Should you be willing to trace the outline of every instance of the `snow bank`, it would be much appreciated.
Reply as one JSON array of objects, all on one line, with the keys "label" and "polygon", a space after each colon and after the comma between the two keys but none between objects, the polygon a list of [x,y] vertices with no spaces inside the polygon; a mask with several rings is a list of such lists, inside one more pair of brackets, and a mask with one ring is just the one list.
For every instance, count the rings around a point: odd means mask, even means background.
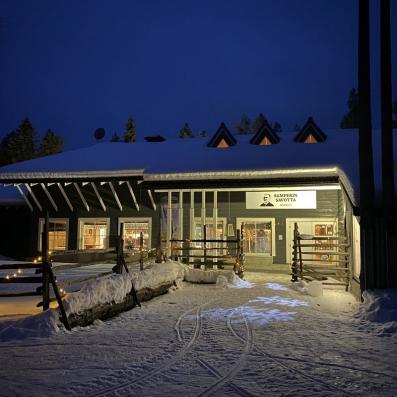
[{"label": "snow bank", "polygon": [[244,280],[237,276],[232,270],[228,271],[220,270],[206,270],[186,268],[185,271],[185,281],[193,283],[201,283],[216,284],[216,287],[221,288],[229,287],[234,288],[251,288],[254,286],[249,282]]},{"label": "snow bank", "polygon": [[397,289],[386,289],[382,290],[370,290],[364,291],[363,296],[363,302],[360,308],[360,314],[362,319],[367,320],[373,322],[383,323],[388,322],[397,322]]},{"label": "snow bank", "polygon": [[132,286],[131,282],[133,282],[136,291],[146,288],[154,289],[162,284],[172,283],[178,279],[183,279],[185,266],[177,262],[168,261],[164,263],[158,264],[150,262],[144,270],[121,274],[114,274],[94,280],[84,285],[80,291],[67,295],[64,300],[67,315],[79,313],[105,303],[121,303],[127,295],[131,292]]},{"label": "snow bank", "polygon": [[315,297],[323,296],[323,287],[321,282],[319,281],[314,281],[316,280],[309,282],[309,283],[302,280],[299,281],[291,283],[291,287],[292,289],[305,295],[309,295]]},{"label": "snow bank", "polygon": [[44,312],[15,321],[0,324],[0,341],[2,342],[14,340],[19,340],[34,337],[47,337],[59,332],[58,323],[58,314],[56,310],[51,309]]}]

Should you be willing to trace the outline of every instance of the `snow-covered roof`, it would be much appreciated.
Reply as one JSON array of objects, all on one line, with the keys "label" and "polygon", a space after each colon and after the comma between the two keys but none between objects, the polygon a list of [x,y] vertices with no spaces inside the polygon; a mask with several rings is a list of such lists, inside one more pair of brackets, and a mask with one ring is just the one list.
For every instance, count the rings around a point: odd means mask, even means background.
[{"label": "snow-covered roof", "polygon": [[[152,181],[163,180],[221,179],[237,179],[290,178],[339,176],[353,202],[357,204],[359,176],[358,169],[358,130],[325,130],[327,137],[325,142],[313,144],[298,143],[294,142],[295,132],[280,132],[280,143],[272,145],[254,145],[249,142],[253,135],[235,135],[237,143],[234,147],[220,148],[207,147],[209,138],[173,139],[162,142],[151,142],[141,141],[134,143],[120,143],[112,142],[100,143],[93,146],[35,159],[10,165],[0,168],[0,183],[18,179],[66,179],[70,178],[137,177]],[[380,144],[374,143],[375,175],[379,175]]]}]

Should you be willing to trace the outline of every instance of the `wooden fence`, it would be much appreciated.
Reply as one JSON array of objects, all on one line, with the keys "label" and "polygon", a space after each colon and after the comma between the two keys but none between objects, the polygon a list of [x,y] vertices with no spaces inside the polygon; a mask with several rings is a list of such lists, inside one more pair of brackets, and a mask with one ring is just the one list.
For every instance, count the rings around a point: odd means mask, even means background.
[{"label": "wooden fence", "polygon": [[349,256],[351,254],[347,251],[348,245],[345,239],[341,237],[331,237],[323,236],[301,235],[299,232],[297,223],[294,223],[294,230],[292,268],[292,282],[298,281],[298,277],[309,281],[316,280],[320,281],[325,285],[343,285],[348,291],[350,277],[349,262],[350,264]]},{"label": "wooden fence", "polygon": [[[0,284],[14,284],[18,283],[31,284],[40,284],[35,291],[27,291],[14,293],[0,294],[0,297],[42,296],[42,300],[41,304],[44,310],[48,309],[50,305],[50,286],[52,286],[55,298],[58,303],[61,314],[61,318],[66,328],[70,330],[68,319],[64,308],[62,298],[53,272],[51,260],[50,260],[48,251],[49,219],[47,214],[42,235],[42,256],[41,261],[28,263],[18,264],[13,263],[0,265],[0,270],[11,270],[15,271],[12,275],[8,275],[4,277],[0,277]],[[25,276],[21,275],[23,269],[35,270],[35,276]]]},{"label": "wooden fence", "polygon": [[[242,241],[242,236],[243,228],[237,231],[235,239],[207,239],[207,226],[204,224],[203,239],[170,239],[171,249],[171,257],[187,263],[192,263],[196,267],[205,266],[205,269],[211,268],[219,262],[230,260],[234,261],[234,270],[236,274],[243,275],[244,269],[244,255]],[[219,252],[227,251],[228,253],[224,254]],[[209,248],[208,244],[214,245]],[[229,252],[234,250],[234,254]]]}]

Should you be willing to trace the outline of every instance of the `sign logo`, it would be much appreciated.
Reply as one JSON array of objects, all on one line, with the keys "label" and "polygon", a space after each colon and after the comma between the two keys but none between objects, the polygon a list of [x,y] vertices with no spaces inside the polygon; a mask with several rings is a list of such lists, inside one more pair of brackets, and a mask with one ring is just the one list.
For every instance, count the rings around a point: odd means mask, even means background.
[{"label": "sign logo", "polygon": [[284,191],[280,190],[278,191],[248,192],[246,192],[246,209],[316,209],[316,191]]}]

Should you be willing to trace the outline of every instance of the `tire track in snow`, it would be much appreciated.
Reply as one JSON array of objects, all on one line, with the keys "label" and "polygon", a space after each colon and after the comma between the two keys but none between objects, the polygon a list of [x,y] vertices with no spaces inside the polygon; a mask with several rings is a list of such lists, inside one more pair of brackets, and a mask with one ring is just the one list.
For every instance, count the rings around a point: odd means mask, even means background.
[{"label": "tire track in snow", "polygon": [[[253,336],[252,329],[249,323],[246,318],[242,309],[239,310],[243,318],[245,326],[247,333],[247,337],[244,341],[245,345],[243,351],[238,360],[233,366],[226,374],[222,376],[218,376],[218,380],[205,390],[197,395],[196,397],[199,397],[213,394],[226,384],[228,384],[238,372],[243,368],[247,359],[248,354],[252,351],[253,345]],[[228,385],[230,386],[242,396],[252,396],[249,393],[233,384]],[[212,373],[217,372],[214,368],[207,363],[202,360],[201,361],[197,360],[201,365],[207,367],[205,368],[210,369]],[[227,324],[228,328],[231,323],[231,319],[234,314],[236,310],[228,315]]]},{"label": "tire track in snow", "polygon": [[195,310],[195,326],[193,335],[186,345],[184,345],[182,349],[176,353],[176,355],[161,366],[141,376],[136,378],[95,393],[90,394],[86,397],[94,397],[105,396],[111,393],[118,392],[134,385],[141,382],[146,381],[151,378],[158,374],[167,370],[180,360],[191,348],[198,338],[201,332],[202,325],[201,316],[201,310],[203,306],[209,303],[205,303],[187,311],[178,318],[176,327],[180,330],[176,333],[179,339],[182,335],[181,326],[182,319],[189,313]]},{"label": "tire track in snow", "polygon": [[[338,387],[323,381],[305,373],[297,369],[285,364],[266,351],[255,345],[254,344],[253,349],[257,350],[258,352],[285,369],[291,372],[298,374],[303,377],[328,388],[332,390],[347,396],[354,396],[354,394],[349,393],[349,392],[339,388]],[[230,318],[230,322],[228,323],[228,327],[234,336],[242,342],[246,344],[246,339],[238,334],[233,327]]]}]

